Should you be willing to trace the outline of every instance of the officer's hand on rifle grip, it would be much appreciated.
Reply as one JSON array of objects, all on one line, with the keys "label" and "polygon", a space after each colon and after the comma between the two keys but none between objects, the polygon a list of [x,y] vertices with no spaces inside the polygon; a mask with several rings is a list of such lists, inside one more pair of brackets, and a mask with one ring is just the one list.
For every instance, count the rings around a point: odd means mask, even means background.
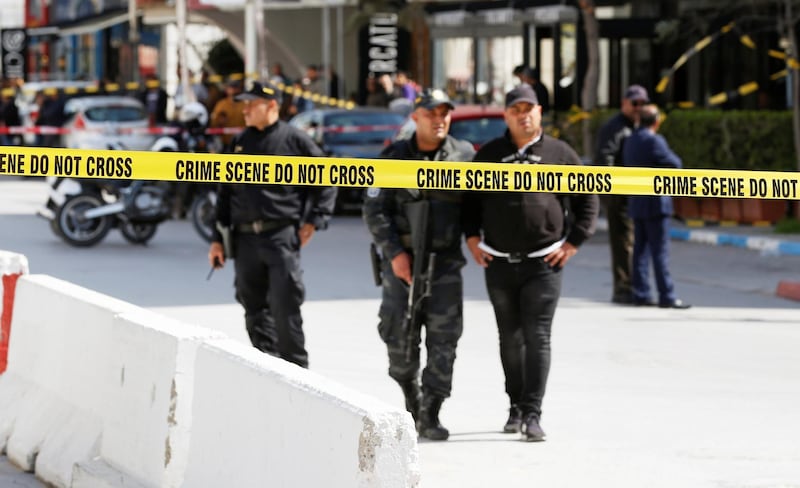
[{"label": "officer's hand on rifle grip", "polygon": [[396,277],[410,284],[412,279],[411,272],[411,259],[409,254],[405,252],[401,252],[392,259],[391,263],[393,272]]}]

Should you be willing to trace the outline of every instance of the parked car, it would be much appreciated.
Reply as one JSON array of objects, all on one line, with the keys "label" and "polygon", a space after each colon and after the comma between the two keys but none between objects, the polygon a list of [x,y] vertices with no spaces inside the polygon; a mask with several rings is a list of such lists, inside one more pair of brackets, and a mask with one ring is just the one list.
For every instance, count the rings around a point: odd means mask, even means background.
[{"label": "parked car", "polygon": [[[449,133],[455,138],[465,140],[473,144],[476,150],[482,145],[490,140],[500,136],[505,132],[506,126],[503,116],[504,111],[502,107],[475,105],[459,105],[452,111],[450,129]],[[414,120],[409,117],[398,132],[394,135],[393,140],[402,140],[409,139],[417,128]]]},{"label": "parked car", "polygon": [[157,137],[147,131],[149,127],[149,118],[145,106],[138,100],[132,97],[99,95],[73,98],[66,103],[64,110],[67,120],[63,127],[71,130],[62,137],[62,145],[67,148],[98,149],[150,150]]},{"label": "parked car", "polygon": [[[316,109],[300,113],[291,119],[289,123],[307,133],[322,149],[326,154],[333,157],[375,159],[387,144],[406,118],[400,113],[378,108],[357,108],[352,110],[338,109]],[[344,187],[339,189],[337,200],[337,212],[360,210],[363,199],[363,188]]]}]

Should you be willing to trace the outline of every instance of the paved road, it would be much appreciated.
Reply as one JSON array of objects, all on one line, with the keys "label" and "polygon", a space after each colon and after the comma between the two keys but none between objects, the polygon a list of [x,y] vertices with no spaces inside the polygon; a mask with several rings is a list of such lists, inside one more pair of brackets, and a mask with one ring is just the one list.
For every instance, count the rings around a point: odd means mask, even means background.
[{"label": "paved road", "polygon": [[[742,487],[800,486],[797,409],[800,400],[800,304],[773,296],[778,280],[800,278],[800,256],[764,256],[749,250],[673,242],[673,269],[679,295],[696,306],[686,311],[611,306],[609,256],[605,233],[600,233],[582,248],[566,272],[563,297],[554,326],[554,359],[542,425],[550,436],[544,444],[527,444],[499,433],[506,411],[494,320],[478,267],[471,265],[465,269],[465,332],[459,348],[452,399],[445,403],[441,419],[453,432],[450,442],[420,444],[424,487],[474,487],[519,485],[639,487],[643,486]],[[206,281],[205,247],[187,222],[166,222],[149,247],[130,246],[117,233],[93,249],[71,249],[50,233],[47,223],[29,214],[44,199],[42,182],[0,179],[0,248],[27,254],[32,272],[52,275],[187,321],[221,330],[246,343],[240,308],[233,300],[231,270],[225,268]],[[330,230],[317,235],[303,254],[308,299],[304,311],[312,369],[400,406],[402,394],[386,375],[386,354],[375,330],[379,292],[372,284],[366,255],[368,235],[358,218],[336,218]]]}]

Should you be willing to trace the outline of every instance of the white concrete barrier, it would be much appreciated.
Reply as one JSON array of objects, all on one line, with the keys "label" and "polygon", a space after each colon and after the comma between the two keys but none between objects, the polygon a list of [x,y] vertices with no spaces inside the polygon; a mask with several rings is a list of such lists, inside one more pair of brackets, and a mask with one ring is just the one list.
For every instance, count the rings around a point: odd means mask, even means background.
[{"label": "white concrete barrier", "polygon": [[0,250],[0,373],[6,370],[7,362],[7,357],[10,334],[10,329],[14,299],[16,282],[20,276],[29,272],[27,259],[24,255]]},{"label": "white concrete barrier", "polygon": [[7,372],[0,377],[0,445],[12,461],[57,487],[100,487],[313,486],[389,488],[418,486],[420,476],[416,438],[410,414],[224,337],[221,333],[183,324],[123,302],[47,276],[33,275],[18,279]]},{"label": "white concrete barrier", "polygon": [[35,471],[40,478],[57,486],[99,486],[98,473],[103,473],[126,486],[181,486],[189,435],[194,352],[202,339],[222,336],[217,332],[186,325],[111,298],[47,276],[31,275],[18,280],[8,370],[0,379],[0,444],[4,445],[11,460],[23,468]]},{"label": "white concrete barrier", "polygon": [[286,487],[418,487],[420,476],[416,434],[410,415],[374,398],[356,392],[293,364],[263,354],[240,343],[229,339],[204,343],[197,352],[193,412],[193,428],[185,486]]}]

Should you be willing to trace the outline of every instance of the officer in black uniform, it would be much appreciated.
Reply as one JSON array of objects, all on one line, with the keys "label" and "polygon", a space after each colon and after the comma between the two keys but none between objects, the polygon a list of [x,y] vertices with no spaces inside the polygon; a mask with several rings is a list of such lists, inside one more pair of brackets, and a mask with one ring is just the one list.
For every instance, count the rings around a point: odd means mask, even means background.
[{"label": "officer in black uniform", "polygon": [[[624,195],[603,195],[602,202],[604,203],[607,219],[613,283],[612,302],[619,304],[632,304],[634,300],[631,282],[634,230],[633,222],[628,214],[629,197]],[[648,94],[645,88],[639,85],[631,85],[626,89],[621,105],[621,111],[611,118],[599,129],[594,160],[594,165],[623,166],[623,150],[626,139],[632,134],[639,121],[641,107],[649,101]]]},{"label": "officer in black uniform", "polygon": [[[379,314],[378,332],[388,348],[389,375],[399,383],[405,396],[406,408],[416,420],[420,436],[433,440],[446,440],[450,433],[441,424],[438,417],[443,400],[450,396],[457,343],[462,333],[463,290],[461,272],[465,262],[461,247],[462,226],[461,219],[462,193],[453,191],[369,189],[365,200],[363,216],[382,255],[382,280],[383,298]],[[396,141],[382,152],[383,157],[392,159],[470,161],[475,153],[472,144],[448,136],[453,105],[442,90],[425,90],[415,101],[415,108],[411,116],[416,122],[416,131],[409,140]],[[408,308],[409,284],[412,280],[412,266],[415,260],[429,258],[413,254],[411,240],[415,231],[426,234],[427,249],[435,254],[430,291],[430,295],[421,302],[421,322],[425,327],[427,363],[422,373],[421,392],[419,378],[420,363],[419,334],[411,340],[409,354],[405,353],[409,338],[403,324]],[[428,200],[429,217],[426,229],[412,229],[411,207],[422,200]]]},{"label": "officer in black uniform", "polygon": [[[524,440],[541,441],[546,436],[538,423],[550,365],[550,345],[551,325],[560,293],[563,267],[576,252],[578,247],[593,233],[598,209],[597,195],[562,195],[550,193],[494,192],[473,192],[465,197],[465,232],[468,247],[476,262],[485,269],[486,286],[494,309],[499,332],[501,360],[506,378],[506,390],[512,407],[503,431],[511,433],[522,431]],[[487,143],[477,153],[474,161],[528,164],[581,164],[578,155],[566,143],[543,134],[541,127],[541,109],[536,94],[529,85],[521,84],[506,94],[506,108],[504,117],[509,129],[504,135]],[[571,215],[569,224],[566,214]]]},{"label": "officer in black uniform", "polygon": [[[236,298],[244,306],[246,327],[253,346],[264,352],[280,357],[303,367],[309,367],[300,308],[305,295],[300,264],[300,248],[309,242],[316,230],[325,229],[334,207],[337,189],[330,187],[308,187],[281,185],[221,184],[217,205],[217,225],[231,230],[235,252],[235,282]],[[323,156],[322,151],[307,135],[279,120],[280,92],[275,86],[255,82],[250,90],[235,97],[245,102],[243,110],[247,128],[232,141],[229,152],[240,154],[299,156]],[[225,261],[222,234],[217,230],[209,251],[209,261],[213,267],[221,267]]]}]

